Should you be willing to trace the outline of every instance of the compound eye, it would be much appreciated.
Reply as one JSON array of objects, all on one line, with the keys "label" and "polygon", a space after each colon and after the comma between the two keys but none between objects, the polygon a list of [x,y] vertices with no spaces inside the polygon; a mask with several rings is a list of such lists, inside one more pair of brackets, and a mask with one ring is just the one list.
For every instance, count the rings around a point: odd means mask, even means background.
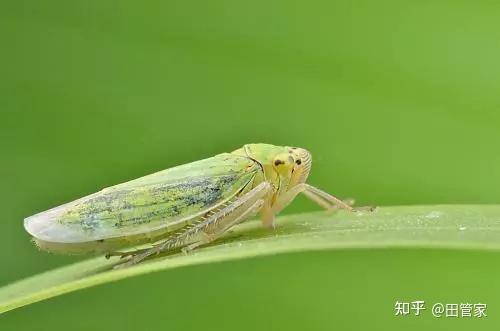
[{"label": "compound eye", "polygon": [[284,165],[287,167],[293,166],[294,162],[295,162],[294,158],[290,155],[286,154],[282,154],[278,156],[277,156],[275,160],[274,161],[274,166],[278,167],[282,165]]},{"label": "compound eye", "polygon": [[280,159],[276,159],[274,162],[274,165],[277,166],[278,166],[285,163],[284,161]]}]

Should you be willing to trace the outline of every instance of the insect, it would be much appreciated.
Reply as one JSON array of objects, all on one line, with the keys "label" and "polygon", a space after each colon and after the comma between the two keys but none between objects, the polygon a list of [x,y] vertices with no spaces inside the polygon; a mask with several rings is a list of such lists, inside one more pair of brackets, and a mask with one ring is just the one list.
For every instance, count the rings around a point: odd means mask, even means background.
[{"label": "insect", "polygon": [[[306,183],[311,167],[311,154],[304,148],[276,146],[268,144],[248,144],[230,153],[223,153],[209,158],[175,167],[104,189],[98,192],[29,217],[24,220],[25,228],[39,248],[51,252],[71,254],[96,252],[132,257],[125,265],[135,264],[154,254],[179,248],[186,252],[214,241],[235,225],[259,214],[263,225],[273,228],[275,215],[285,208],[300,192],[325,209],[341,208],[353,211],[350,205],[323,191]],[[150,243],[148,248],[124,252],[117,251],[125,248]]]}]

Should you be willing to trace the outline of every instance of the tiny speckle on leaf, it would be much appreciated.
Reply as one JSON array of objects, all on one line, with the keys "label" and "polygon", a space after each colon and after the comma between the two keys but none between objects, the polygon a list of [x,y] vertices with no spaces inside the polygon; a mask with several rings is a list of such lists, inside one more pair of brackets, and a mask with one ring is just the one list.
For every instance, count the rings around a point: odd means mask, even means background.
[{"label": "tiny speckle on leaf", "polygon": [[433,211],[424,216],[427,219],[433,219],[440,218],[442,216],[442,212],[437,211]]}]

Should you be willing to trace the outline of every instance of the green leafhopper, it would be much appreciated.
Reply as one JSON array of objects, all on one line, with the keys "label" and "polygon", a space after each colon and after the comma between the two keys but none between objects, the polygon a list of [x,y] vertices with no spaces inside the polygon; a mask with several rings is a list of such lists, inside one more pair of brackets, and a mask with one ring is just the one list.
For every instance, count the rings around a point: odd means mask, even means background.
[{"label": "green leafhopper", "polygon": [[[187,252],[218,238],[233,226],[259,214],[263,225],[269,227],[274,226],[274,217],[301,192],[325,209],[338,207],[353,211],[350,205],[325,192],[306,183],[311,167],[311,154],[303,148],[277,146],[266,144],[248,144],[230,153],[223,153],[209,158],[175,167],[104,189],[98,192],[24,219],[25,229],[41,249],[54,252],[70,254],[96,252],[112,255],[133,255],[128,265],[137,263],[153,254],[178,248]],[[144,244],[151,244],[149,248],[121,253],[116,250]]]}]

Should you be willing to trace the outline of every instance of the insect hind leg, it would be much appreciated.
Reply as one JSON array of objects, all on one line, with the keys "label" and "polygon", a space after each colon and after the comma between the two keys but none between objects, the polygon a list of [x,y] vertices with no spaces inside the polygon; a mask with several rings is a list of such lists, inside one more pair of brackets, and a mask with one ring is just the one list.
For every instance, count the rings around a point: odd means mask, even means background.
[{"label": "insect hind leg", "polygon": [[138,263],[152,255],[158,254],[175,248],[182,247],[199,234],[203,236],[200,240],[197,240],[194,244],[201,242],[191,248],[191,250],[199,246],[210,242],[221,236],[223,233],[236,224],[242,222],[260,210],[265,203],[269,193],[272,189],[271,183],[266,182],[262,182],[251,190],[238,198],[233,202],[206,218],[174,236],[160,243],[149,249],[137,252],[128,262],[116,266],[115,268],[120,268],[129,266]]},{"label": "insect hind leg", "polygon": [[256,215],[260,211],[263,206],[265,202],[263,199],[259,199],[251,206],[241,214],[239,216],[235,217],[228,216],[228,217],[220,222],[221,226],[216,228],[209,232],[205,231],[206,235],[202,240],[193,243],[181,249],[184,253],[188,253],[198,247],[209,243],[221,237],[227,230],[236,225]]}]

